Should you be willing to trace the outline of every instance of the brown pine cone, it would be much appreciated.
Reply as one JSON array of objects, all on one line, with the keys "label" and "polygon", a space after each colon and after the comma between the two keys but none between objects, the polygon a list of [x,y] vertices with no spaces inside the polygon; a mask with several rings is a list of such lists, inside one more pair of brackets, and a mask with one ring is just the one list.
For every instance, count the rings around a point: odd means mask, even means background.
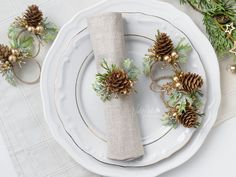
[{"label": "brown pine cone", "polygon": [[114,70],[107,78],[105,81],[105,85],[108,91],[112,93],[125,95],[126,94],[130,93],[132,89],[133,85],[133,81],[131,81],[128,77],[127,73],[122,70]]},{"label": "brown pine cone", "polygon": [[25,16],[23,16],[28,26],[35,27],[35,28],[41,23],[43,19],[43,15],[42,11],[40,11],[38,6],[36,5],[32,5],[30,6],[29,6],[24,15]]},{"label": "brown pine cone", "polygon": [[11,49],[7,46],[6,45],[0,44],[0,60],[3,60],[1,59],[7,60],[8,58],[12,53]]},{"label": "brown pine cone", "polygon": [[157,35],[156,36],[156,41],[155,41],[153,46],[148,51],[151,53],[147,56],[151,56],[149,57],[154,58],[158,60],[160,56],[162,58],[167,55],[170,55],[174,48],[172,41],[169,36],[165,33],[161,33]]},{"label": "brown pine cone", "polygon": [[203,80],[201,76],[197,74],[188,72],[189,73],[183,73],[180,81],[182,86],[182,89],[187,92],[193,92],[198,90],[202,87],[203,83]]},{"label": "brown pine cone", "polygon": [[193,109],[189,108],[186,111],[181,114],[178,118],[178,120],[184,127],[189,128],[197,128],[199,126],[198,117],[196,113]]}]

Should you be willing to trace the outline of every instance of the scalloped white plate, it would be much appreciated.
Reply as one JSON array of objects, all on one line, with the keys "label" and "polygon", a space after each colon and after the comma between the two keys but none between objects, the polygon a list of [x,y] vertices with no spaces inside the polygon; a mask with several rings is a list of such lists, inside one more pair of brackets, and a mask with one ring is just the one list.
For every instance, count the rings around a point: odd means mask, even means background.
[{"label": "scalloped white plate", "polygon": [[[221,94],[220,96],[219,70],[216,56],[211,46],[205,37],[191,20],[191,19],[184,14],[168,4],[152,0],[145,2],[137,0],[122,0],[118,1],[113,0],[105,1],[91,8],[79,13],[69,22],[63,27],[48,54],[42,70],[41,84],[41,91],[44,105],[44,109],[47,121],[56,139],[67,151],[73,158],[86,168],[96,173],[106,176],[130,176],[141,176],[156,176],[164,172],[181,164],[187,160],[199,149],[214,123],[216,119],[220,101]],[[208,98],[205,111],[206,115],[202,123],[202,127],[196,132],[191,140],[184,148],[167,159],[155,164],[143,167],[129,167],[125,165],[118,166],[109,164],[112,162],[104,162],[99,159],[105,158],[103,153],[97,160],[94,156],[99,154],[99,153],[90,148],[94,146],[88,143],[84,146],[80,147],[81,143],[88,142],[88,139],[75,138],[79,134],[72,134],[74,127],[71,123],[67,124],[71,120],[70,116],[70,112],[62,111],[63,116],[57,111],[57,105],[54,100],[68,99],[65,97],[59,98],[61,95],[54,97],[56,95],[54,85],[56,78],[56,83],[60,83],[60,77],[57,76],[56,67],[60,63],[61,55],[68,60],[62,65],[66,67],[70,65],[70,55],[64,55],[66,52],[69,45],[74,40],[77,33],[86,28],[86,22],[84,19],[91,14],[100,13],[107,11],[134,12],[141,12],[159,17],[172,24],[187,36],[196,50],[200,55],[203,64],[206,70],[206,74],[208,82],[207,88]],[[97,131],[100,136],[104,134],[96,123],[92,128],[92,129]],[[58,84],[59,87],[56,87],[56,91],[59,91],[62,85]],[[71,87],[72,92],[69,94],[74,94],[75,87]],[[134,45],[138,42],[132,42],[131,39],[130,46]],[[91,157],[87,152],[93,153]],[[69,70],[61,70],[64,72],[71,71]],[[84,90],[78,87],[76,90]],[[83,79],[86,75],[81,75]],[[71,48],[76,47],[77,43]],[[89,118],[94,116],[85,116]],[[140,53],[136,56],[140,57]],[[63,121],[59,118],[63,117]],[[147,161],[145,162],[149,163],[152,161]],[[92,67],[93,64],[88,64]],[[73,102],[68,103],[73,105]],[[168,143],[172,143],[170,140]],[[92,57],[90,61],[92,62]]]},{"label": "scalloped white plate", "polygon": [[[135,109],[139,119],[142,132],[143,144],[145,148],[145,154],[142,158],[129,162],[115,161],[106,158],[106,133],[103,103],[96,94],[92,88],[92,83],[94,82],[96,73],[96,63],[92,51],[88,30],[83,29],[75,35],[63,52],[61,52],[56,71],[55,96],[55,101],[59,119],[62,121],[67,132],[76,144],[88,154],[102,162],[126,167],[130,166],[135,167],[146,166],[157,162],[168,157],[181,148],[189,141],[195,129],[187,129],[181,126],[176,129],[172,129],[168,127],[163,126],[160,119],[166,110],[158,94],[151,91],[149,87],[150,83],[149,79],[144,76],[141,77],[136,88],[137,92],[134,96]],[[137,12],[138,13],[122,13],[125,24],[125,29],[126,57],[134,59],[134,61],[142,70],[142,64],[145,54],[153,42],[151,38],[155,38],[156,30],[164,31],[168,33],[174,41],[174,43],[178,43],[182,38],[186,38],[186,42],[188,41],[187,37],[169,22],[160,18]],[[203,76],[205,84],[203,88],[204,102],[206,102],[207,92],[205,72],[198,53],[194,49],[189,56],[189,61],[182,67],[187,70],[198,73]],[[170,70],[166,69],[157,74],[170,75]],[[62,51],[61,47],[58,51]]]}]

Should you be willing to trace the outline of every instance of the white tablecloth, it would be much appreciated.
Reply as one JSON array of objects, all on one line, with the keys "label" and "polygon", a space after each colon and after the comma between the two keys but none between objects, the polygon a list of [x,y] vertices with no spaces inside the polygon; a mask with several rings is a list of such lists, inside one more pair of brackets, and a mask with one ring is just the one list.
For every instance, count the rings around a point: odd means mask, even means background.
[{"label": "white tablecloth", "polygon": [[[42,169],[42,172],[34,177],[89,177],[96,176],[82,168],[67,155],[62,148],[60,148],[51,136],[47,126],[43,119],[43,115],[39,88],[39,84],[33,85],[20,85],[16,88],[11,87],[0,77],[0,128],[2,132],[2,136],[0,136],[0,176],[9,177],[18,177],[16,176],[29,177],[24,174],[33,173],[35,169]],[[236,177],[236,171],[234,170],[236,153],[236,119],[232,119],[220,125],[212,130],[206,141],[200,150],[192,159],[181,166],[160,176],[163,177],[207,177],[211,176],[218,177],[224,176],[231,177]],[[29,4],[35,3],[39,5],[49,19],[61,26],[73,16],[76,12],[93,4],[100,0],[6,0],[0,0],[0,43],[8,43],[7,38],[7,28],[16,16],[21,14]],[[233,118],[236,116],[234,108],[236,108],[236,101],[232,100],[236,97],[236,83],[236,77],[229,73],[225,72],[226,65],[232,61],[226,59],[220,62],[222,73],[222,90],[223,96],[221,109],[219,116],[225,118]],[[203,32],[204,30],[200,15],[188,6],[180,6],[178,0],[167,0],[178,8],[190,15]],[[30,167],[22,166],[25,157],[32,158],[32,163]],[[49,46],[45,46],[45,48],[37,59],[42,62]],[[48,164],[41,160],[44,159],[43,155],[50,155],[52,156]],[[20,129],[17,125],[17,121],[24,124],[24,130]],[[35,126],[35,131],[31,132],[27,132],[27,124],[29,129]],[[56,169],[50,168],[49,164],[55,164]],[[12,133],[5,133],[8,129],[13,129]],[[38,153],[41,156],[37,158]]]}]

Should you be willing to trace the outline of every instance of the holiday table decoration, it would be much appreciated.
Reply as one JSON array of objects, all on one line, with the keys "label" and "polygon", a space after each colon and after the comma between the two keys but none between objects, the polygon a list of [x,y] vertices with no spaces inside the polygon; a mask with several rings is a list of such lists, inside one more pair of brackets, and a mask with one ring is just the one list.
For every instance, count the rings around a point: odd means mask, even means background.
[{"label": "holiday table decoration", "polygon": [[38,39],[40,43],[42,42],[49,43],[47,42],[52,42],[55,38],[58,32],[58,27],[54,24],[53,23],[48,21],[47,18],[43,17],[43,13],[42,12],[37,5],[30,5],[22,17],[18,17],[16,18],[14,23],[12,23],[9,29],[9,37],[10,41],[14,44],[23,33],[27,32],[34,35]]},{"label": "holiday table decoration", "polygon": [[121,95],[128,95],[134,92],[134,88],[133,87],[135,82],[138,80],[139,70],[133,63],[133,61],[129,59],[125,59],[123,63],[121,68],[113,64],[110,67],[104,58],[102,64],[101,62],[101,67],[107,72],[103,73],[100,73],[96,74],[96,81],[93,85],[94,90],[98,93],[97,94],[104,102],[113,98],[118,98],[120,94]]},{"label": "holiday table decoration", "polygon": [[[206,30],[209,36],[209,38],[213,46],[220,57],[230,55],[236,62],[236,32],[235,28],[236,22],[236,17],[235,0],[227,0],[229,1],[221,0],[180,0],[181,4],[187,3],[192,6],[192,7],[203,15],[203,22],[206,27]],[[230,66],[227,68],[233,73],[235,73],[235,66],[233,63],[232,67]]]},{"label": "holiday table decoration", "polygon": [[[39,9],[37,5],[30,5],[22,17],[17,17],[15,21],[10,26],[8,31],[8,35],[10,46],[0,44],[0,72],[7,82],[8,81],[11,85],[16,86],[16,80],[26,84],[34,84],[38,82],[40,77],[40,72],[36,79],[32,81],[26,81],[19,77],[15,70],[16,67],[23,68],[23,64],[24,64],[30,59],[35,62],[41,72],[41,66],[36,60],[32,60],[39,54],[42,41],[47,43],[53,41],[57,35],[58,29],[53,23],[47,21],[47,19],[43,17],[43,13]],[[38,47],[34,46],[34,41],[36,37],[38,41]],[[37,52],[34,54],[35,48],[37,48]]]},{"label": "holiday table decoration", "polygon": [[[151,78],[151,83],[150,87],[154,92],[159,92],[164,104],[168,110],[163,117],[163,123],[168,126],[177,127],[178,123],[182,124],[185,128],[197,128],[200,124],[199,120],[199,116],[204,115],[200,113],[200,108],[202,104],[201,99],[202,94],[200,90],[203,84],[203,80],[201,76],[195,73],[188,72],[184,72],[181,67],[180,63],[185,63],[187,58],[187,52],[191,50],[191,46],[183,43],[184,39],[180,41],[176,47],[174,47],[173,43],[169,36],[165,33],[157,32],[156,39],[152,47],[148,49],[148,53],[144,59],[144,73]],[[164,65],[163,69],[168,66],[170,66],[175,75],[155,77],[154,72],[155,74],[154,66],[160,62]],[[166,80],[172,80],[161,84],[159,83]],[[158,89],[157,91],[156,86]]]},{"label": "holiday table decoration", "polygon": [[[136,114],[134,110],[132,94],[133,86],[134,81],[137,80],[137,69],[130,60],[124,60],[124,54],[125,50],[124,43],[124,31],[122,13],[110,12],[112,13],[106,13],[88,18],[88,28],[90,33],[90,37],[97,65],[97,69],[99,73],[102,73],[105,68],[106,73],[97,75],[97,85],[95,82],[95,89],[99,94],[103,101],[107,101],[104,103],[105,109],[105,114],[107,133],[107,157],[116,160],[132,160],[143,156],[144,152],[143,146],[141,140],[141,136]],[[111,99],[114,94],[117,99]],[[105,92],[100,93],[101,90],[105,90]],[[128,69],[132,69],[129,74]],[[105,57],[106,61],[103,61]]]}]

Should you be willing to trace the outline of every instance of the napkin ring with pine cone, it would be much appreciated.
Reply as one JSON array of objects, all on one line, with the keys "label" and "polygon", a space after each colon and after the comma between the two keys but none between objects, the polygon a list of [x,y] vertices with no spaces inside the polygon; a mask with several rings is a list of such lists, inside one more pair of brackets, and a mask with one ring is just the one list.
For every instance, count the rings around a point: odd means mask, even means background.
[{"label": "napkin ring with pine cone", "polygon": [[[200,124],[199,119],[203,114],[199,112],[202,105],[202,98],[203,94],[201,92],[201,88],[203,85],[203,80],[201,76],[195,73],[187,72],[177,72],[171,79],[173,80],[170,82],[168,82],[160,86],[161,90],[161,97],[165,105],[169,110],[164,115],[163,120],[163,124],[175,127],[180,123],[187,128],[197,128]],[[160,77],[159,80],[163,80]]]},{"label": "napkin ring with pine cone", "polygon": [[[32,55],[31,50],[27,50],[27,48],[20,48],[22,47],[14,48],[10,47],[6,45],[0,44],[0,73],[5,79],[8,83],[14,86],[16,86],[16,80],[26,84],[33,84],[38,82],[40,77],[40,72],[39,73],[37,78],[35,80],[31,81],[26,81],[21,78],[14,69],[17,67],[21,69],[22,69],[24,64],[29,60],[32,60]],[[41,67],[39,63],[35,60],[33,60],[37,65],[39,69],[39,71],[41,70]]]},{"label": "napkin ring with pine cone", "polygon": [[8,35],[10,42],[12,46],[23,45],[27,47],[32,47],[33,43],[31,37],[30,39],[30,35],[34,37],[33,39],[34,39],[38,40],[39,46],[38,48],[40,48],[40,44],[42,44],[42,42],[47,43],[52,42],[55,38],[58,32],[58,27],[54,24],[53,23],[48,21],[44,16],[42,12],[37,5],[32,5],[27,8],[27,9],[23,14],[21,17],[17,17],[14,22],[13,22],[9,28]]},{"label": "napkin ring with pine cone", "polygon": [[[151,82],[150,88],[154,91],[160,93],[161,98],[164,104],[168,110],[164,115],[163,119],[163,124],[170,126],[175,127],[180,124],[187,128],[197,128],[200,124],[199,117],[204,114],[200,114],[200,108],[202,104],[202,98],[201,88],[203,84],[203,80],[201,76],[195,73],[187,72],[183,72],[181,65],[187,61],[187,55],[190,50],[191,52],[191,46],[183,42],[185,41],[181,39],[175,48],[172,40],[166,33],[162,33],[158,31],[153,44],[148,50],[148,53],[144,59],[144,73],[151,78],[152,84]],[[165,76],[154,78],[155,73],[154,66],[158,63],[162,63],[162,69],[166,69],[164,68],[169,65],[174,73],[174,76]],[[165,82],[161,86],[159,83],[165,80],[171,80],[171,82]],[[154,89],[158,87],[158,90]]]},{"label": "napkin ring with pine cone", "polygon": [[155,36],[155,39],[152,46],[148,49],[148,53],[144,59],[144,64],[143,62],[144,70],[144,74],[151,77],[152,79],[153,71],[153,65],[159,62],[163,64],[165,66],[170,66],[176,71],[181,71],[181,67],[180,64],[182,64],[186,63],[188,54],[192,49],[190,45],[184,42],[184,39],[181,39],[177,45],[178,46],[174,46],[173,42],[169,36],[165,33],[162,33],[159,30]]},{"label": "napkin ring with pine cone", "polygon": [[97,73],[96,76],[96,80],[94,84],[93,83],[93,88],[94,90],[101,99],[103,102],[108,101],[114,98],[119,98],[119,96],[126,96],[131,94],[135,92],[134,85],[137,80],[138,80],[138,76],[140,73],[139,69],[134,65],[133,61],[129,59],[125,59],[122,64],[121,67],[116,66],[118,65],[111,64],[110,67],[104,58],[102,64],[101,62],[101,67],[103,68],[105,72],[103,73]]}]

